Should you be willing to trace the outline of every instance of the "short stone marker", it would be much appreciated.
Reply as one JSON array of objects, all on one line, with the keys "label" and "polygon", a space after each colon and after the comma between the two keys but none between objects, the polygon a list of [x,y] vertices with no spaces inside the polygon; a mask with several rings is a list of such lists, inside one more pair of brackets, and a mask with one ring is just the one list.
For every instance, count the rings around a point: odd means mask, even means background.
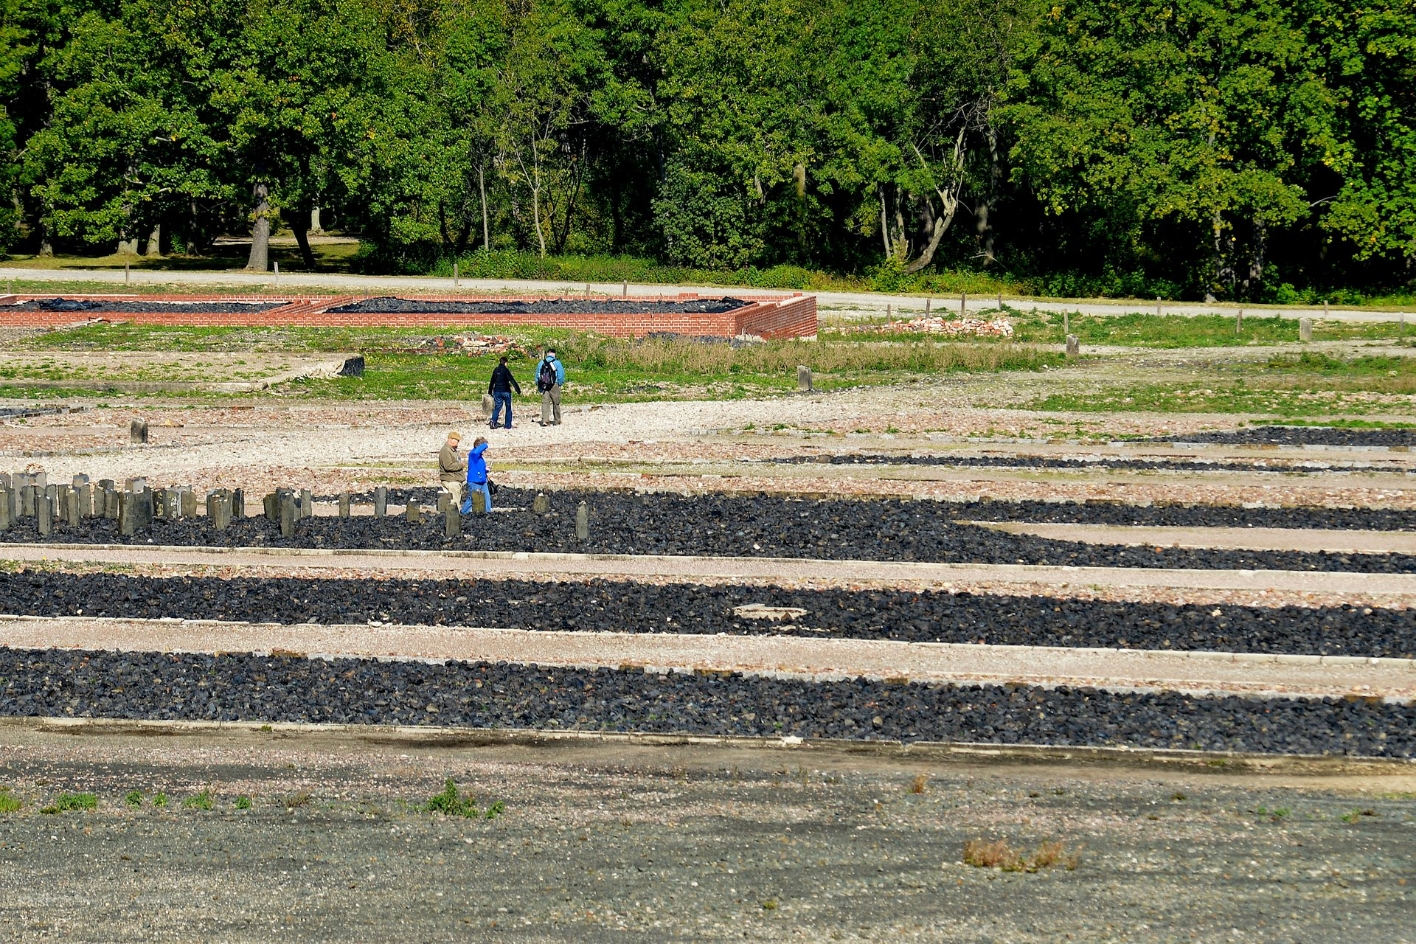
[{"label": "short stone marker", "polygon": [[65,496],[64,507],[66,513],[64,517],[68,525],[76,528],[81,526],[84,514],[82,504],[82,497],[88,486],[76,490],[71,487],[65,489]]},{"label": "short stone marker", "polygon": [[230,502],[230,512],[232,518],[239,519],[246,517],[244,498],[244,490],[239,488],[231,491]]},{"label": "short stone marker", "polygon": [[347,519],[351,517],[351,497],[349,492],[341,492],[338,498],[338,517]]},{"label": "short stone marker", "polygon": [[486,495],[479,487],[471,490],[470,494],[471,502],[471,507],[474,514],[480,516],[486,514]]},{"label": "short stone marker", "polygon": [[78,489],[85,485],[89,485],[90,481],[89,476],[83,473],[72,475],[71,488]]},{"label": "short stone marker", "polygon": [[151,524],[153,513],[153,494],[150,490],[145,489],[141,491],[124,491],[119,494],[119,533],[124,536],[134,536],[138,531],[147,529]]},{"label": "short stone marker", "polygon": [[421,505],[410,496],[405,507],[405,517],[408,522],[412,524],[419,524],[421,521]]},{"label": "short stone marker", "polygon": [[10,487],[0,487],[0,531],[7,531],[12,525],[12,495]]},{"label": "short stone marker", "polygon": [[1304,317],[1299,319],[1299,338],[1300,342],[1312,342],[1312,327],[1313,323],[1311,318]]},{"label": "short stone marker", "polygon": [[577,538],[580,542],[584,542],[588,541],[588,525],[589,515],[588,506],[585,501],[581,501],[578,505],[576,513],[576,534]]},{"label": "short stone marker", "polygon": [[277,522],[279,519],[279,489],[264,496],[263,501],[263,509],[265,517],[272,522]]},{"label": "short stone marker", "polygon": [[801,364],[797,369],[797,388],[799,392],[813,392],[813,383],[812,372],[810,368]]},{"label": "short stone marker", "polygon": [[314,516],[314,504],[312,490],[308,489],[303,489],[301,493],[300,508],[301,518],[310,518]]},{"label": "short stone marker", "polygon": [[482,419],[485,421],[490,420],[494,407],[494,400],[490,394],[482,394],[481,405]]},{"label": "short stone marker", "polygon": [[48,535],[52,533],[53,525],[53,518],[51,501],[47,493],[42,493],[35,498],[35,514],[37,527],[39,535]]},{"label": "short stone marker", "polygon": [[76,503],[81,517],[94,517],[93,502],[93,486],[87,483],[77,486],[76,495]]},{"label": "short stone marker", "polygon": [[296,516],[296,504],[294,494],[285,490],[279,497],[279,524],[282,537],[289,538],[294,535]]},{"label": "short stone marker", "polygon": [[449,538],[458,537],[461,533],[461,516],[460,511],[455,504],[449,502],[443,510],[445,525],[445,536]]},{"label": "short stone marker", "polygon": [[384,486],[377,486],[374,490],[374,513],[375,517],[380,518],[385,517],[387,512],[387,501],[388,489]]},{"label": "short stone marker", "polygon": [[543,493],[538,493],[533,500],[533,512],[537,514],[545,514],[549,512],[550,505],[548,496]]},{"label": "short stone marker", "polygon": [[181,513],[183,517],[191,518],[197,516],[197,503],[196,494],[192,487],[188,486],[182,486],[180,491],[181,493]]},{"label": "short stone marker", "polygon": [[110,483],[102,492],[104,505],[103,512],[103,517],[110,520],[121,520],[121,493]]},{"label": "short stone marker", "polygon": [[1065,354],[1069,357],[1074,357],[1079,355],[1079,338],[1075,335],[1068,334],[1066,338],[1066,343]]},{"label": "short stone marker", "polygon": [[22,517],[31,517],[34,513],[34,506],[36,487],[32,484],[27,484],[20,487],[19,492],[18,515]]},{"label": "short stone marker", "polygon": [[148,425],[146,421],[133,420],[130,424],[130,444],[147,444],[149,436]]},{"label": "short stone marker", "polygon": [[440,488],[437,494],[437,510],[438,514],[445,514],[451,503],[452,495],[446,488]]}]

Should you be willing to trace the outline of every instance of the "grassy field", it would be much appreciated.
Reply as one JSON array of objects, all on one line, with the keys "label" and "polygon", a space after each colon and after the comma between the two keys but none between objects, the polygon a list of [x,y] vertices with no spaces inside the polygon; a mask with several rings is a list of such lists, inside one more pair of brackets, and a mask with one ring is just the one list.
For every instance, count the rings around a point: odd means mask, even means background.
[{"label": "grassy field", "polygon": [[1360,356],[1341,358],[1317,352],[1276,355],[1262,362],[1224,364],[1192,369],[1186,377],[1158,377],[1154,382],[1102,384],[1097,388],[1061,391],[1035,399],[1027,407],[1047,411],[1204,413],[1261,414],[1295,419],[1349,415],[1401,414],[1416,415],[1416,357]]},{"label": "grassy field", "polygon": [[[1003,313],[1014,326],[1014,338],[979,339],[984,343],[1014,343],[1063,344],[1068,330],[1079,338],[1081,345],[1139,347],[1167,349],[1197,347],[1237,347],[1298,342],[1298,324],[1294,318],[1279,318],[1271,314],[1244,317],[1241,331],[1236,329],[1235,316],[1207,315],[1189,316],[1136,313],[1112,316],[1070,314],[1065,320],[1061,313],[1018,310],[1006,305]],[[1318,319],[1313,328],[1313,341],[1386,340],[1408,339],[1416,343],[1416,325],[1403,327],[1399,322],[1354,322]],[[883,330],[885,319],[847,324],[833,322],[823,326],[822,336],[834,339],[870,337],[889,342],[909,341],[919,336]],[[996,308],[984,318],[998,315]]]},{"label": "grassy field", "polygon": [[[811,366],[816,388],[826,390],[895,383],[907,379],[956,372],[990,372],[1037,369],[1063,363],[1061,354],[1028,345],[938,343],[934,338],[891,344],[858,340],[768,342],[736,346],[679,339],[628,340],[536,328],[503,333],[513,341],[509,364],[526,392],[534,391],[533,365],[546,345],[554,345],[569,371],[568,388],[581,402],[711,398],[726,399],[766,395],[795,389],[797,365]],[[98,325],[37,335],[19,343],[27,349],[52,353],[106,351],[230,353],[362,352],[367,360],[364,377],[295,381],[265,395],[322,399],[373,400],[466,398],[480,394],[497,360],[491,354],[471,356],[461,353],[415,353],[431,340],[476,334],[465,329],[418,329],[184,328],[129,325]],[[0,389],[0,395],[14,397],[71,395],[65,391],[28,389],[19,381]],[[103,397],[103,390],[73,390],[72,396]]]}]

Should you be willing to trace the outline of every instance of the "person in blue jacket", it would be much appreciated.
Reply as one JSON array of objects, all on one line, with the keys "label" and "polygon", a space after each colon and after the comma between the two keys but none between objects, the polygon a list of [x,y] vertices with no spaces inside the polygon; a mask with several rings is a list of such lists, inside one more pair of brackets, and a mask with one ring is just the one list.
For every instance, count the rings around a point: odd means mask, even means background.
[{"label": "person in blue jacket", "polygon": [[488,483],[488,472],[485,455],[489,443],[484,437],[477,437],[467,456],[467,492],[460,509],[463,515],[472,513],[472,494],[474,490],[482,491],[485,501],[485,509],[489,514],[492,509],[492,501]]}]

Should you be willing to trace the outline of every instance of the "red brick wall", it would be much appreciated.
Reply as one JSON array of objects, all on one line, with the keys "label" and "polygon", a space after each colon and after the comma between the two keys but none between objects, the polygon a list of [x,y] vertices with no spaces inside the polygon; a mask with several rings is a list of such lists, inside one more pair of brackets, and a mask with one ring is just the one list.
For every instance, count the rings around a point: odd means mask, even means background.
[{"label": "red brick wall", "polygon": [[[803,295],[753,300],[749,306],[725,313],[657,313],[647,314],[581,313],[476,315],[429,313],[382,314],[336,313],[328,311],[368,296],[282,296],[113,295],[81,297],[95,301],[280,301],[285,304],[267,311],[233,314],[207,314],[172,312],[113,313],[106,315],[99,309],[83,312],[6,311],[0,304],[0,325],[50,327],[73,324],[96,318],[142,324],[184,326],[416,327],[537,325],[595,332],[611,336],[641,337],[657,331],[688,335],[730,337],[746,333],[766,338],[815,336],[817,328],[816,297]],[[700,296],[686,293],[661,295],[653,300],[694,301]],[[427,300],[441,299],[461,301],[486,300],[475,296],[409,296]],[[16,295],[15,302],[53,296]],[[521,296],[522,301],[543,301],[545,296]]]}]

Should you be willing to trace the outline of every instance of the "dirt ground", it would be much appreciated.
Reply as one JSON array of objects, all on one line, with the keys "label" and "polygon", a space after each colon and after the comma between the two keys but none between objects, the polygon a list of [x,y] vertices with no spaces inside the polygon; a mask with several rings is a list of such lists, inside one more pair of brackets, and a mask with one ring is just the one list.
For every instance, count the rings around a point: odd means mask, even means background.
[{"label": "dirt ground", "polygon": [[[563,744],[439,745],[432,736],[205,730],[158,737],[119,733],[73,735],[10,722],[0,748],[0,782],[26,805],[0,819],[0,938],[11,941],[316,941],[339,940],[677,941],[681,940],[1416,941],[1416,776],[1407,765],[1362,770],[1239,772],[1223,767],[961,760],[895,754],[709,745]],[[1030,873],[964,865],[963,845],[971,839],[1004,840],[1029,855],[1045,840],[1063,844],[1058,864]],[[419,809],[451,777],[484,808],[499,800],[505,811],[493,820],[445,816]],[[38,809],[66,791],[96,793],[96,810],[45,814]],[[210,790],[212,809],[189,808],[201,790]],[[133,790],[143,794],[140,807],[122,799]]]}]

